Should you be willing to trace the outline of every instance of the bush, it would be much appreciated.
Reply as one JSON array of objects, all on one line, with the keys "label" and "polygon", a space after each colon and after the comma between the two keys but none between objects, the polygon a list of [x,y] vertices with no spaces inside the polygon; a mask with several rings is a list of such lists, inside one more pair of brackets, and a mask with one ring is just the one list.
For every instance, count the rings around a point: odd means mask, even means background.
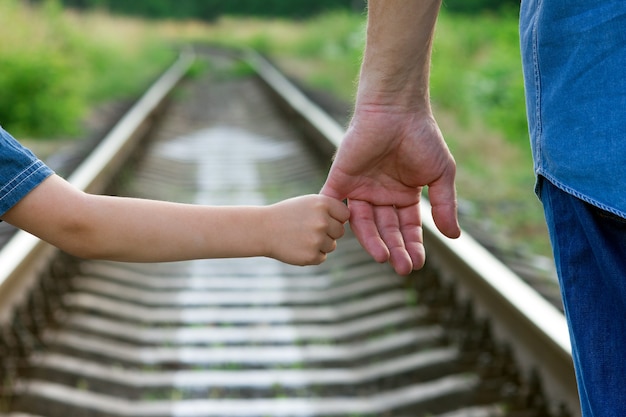
[{"label": "bush", "polygon": [[507,140],[525,146],[529,145],[524,97],[524,91],[519,44],[517,16],[511,14],[474,16],[470,18],[443,12],[438,22],[431,75],[432,99],[438,104],[455,112],[459,118],[467,123],[478,120],[495,130],[501,132]]},{"label": "bush", "polygon": [[53,52],[39,50],[32,54],[20,52],[0,55],[0,89],[2,96],[0,103],[0,119],[7,129],[15,130],[19,134],[41,135],[75,131],[75,121],[81,117],[86,106],[85,98],[81,92],[82,84],[72,69],[70,63],[62,56]]},{"label": "bush", "polygon": [[[0,122],[8,129],[14,130],[18,133],[41,134],[45,132],[57,133],[71,129],[72,121],[81,115],[84,104],[80,91],[83,86],[83,78],[74,72],[70,54],[61,53],[66,49],[66,45],[56,36],[54,27],[45,23],[33,25],[35,21],[40,22],[43,15],[22,7],[12,0],[0,5],[0,36],[3,40],[3,47],[0,54],[0,88],[2,99],[0,103]],[[53,11],[49,10],[46,15],[52,17]]]},{"label": "bush", "polygon": [[224,15],[276,17],[304,18],[330,10],[339,9],[364,8],[364,2],[353,0],[327,0],[305,1],[281,0],[227,0],[134,0],[63,0],[62,3],[68,6],[84,9],[93,8],[103,8],[113,13],[140,16],[150,18],[199,19],[207,21],[215,20]]},{"label": "bush", "polygon": [[494,11],[498,12],[502,10],[508,10],[519,6],[520,0],[443,0],[443,7],[451,12],[469,14],[480,14],[486,11]]},{"label": "bush", "polygon": [[[54,1],[48,1],[42,7],[30,8],[15,0],[4,0],[0,5],[0,37],[3,41],[0,51],[0,124],[18,136],[50,137],[79,133],[80,121],[93,106],[102,101],[134,95],[144,87],[149,79],[155,75],[173,55],[162,47],[151,46],[146,27],[137,28],[126,21],[115,22],[96,14],[79,16],[67,13]],[[120,26],[113,29],[112,24]]]}]

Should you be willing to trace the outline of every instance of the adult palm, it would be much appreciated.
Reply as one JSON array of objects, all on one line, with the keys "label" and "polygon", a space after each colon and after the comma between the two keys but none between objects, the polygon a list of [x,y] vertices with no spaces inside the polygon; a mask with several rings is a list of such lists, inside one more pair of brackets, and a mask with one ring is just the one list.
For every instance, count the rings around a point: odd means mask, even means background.
[{"label": "adult palm", "polygon": [[366,251],[378,262],[390,262],[398,274],[406,274],[423,266],[425,258],[420,211],[420,200],[423,187],[427,186],[434,220],[440,231],[448,237],[455,238],[460,234],[456,211],[456,196],[454,182],[456,166],[438,126],[429,109],[418,110],[386,106],[369,106],[358,106],[344,139],[339,148],[321,192],[334,198],[347,199],[351,214],[350,221],[353,231]]}]

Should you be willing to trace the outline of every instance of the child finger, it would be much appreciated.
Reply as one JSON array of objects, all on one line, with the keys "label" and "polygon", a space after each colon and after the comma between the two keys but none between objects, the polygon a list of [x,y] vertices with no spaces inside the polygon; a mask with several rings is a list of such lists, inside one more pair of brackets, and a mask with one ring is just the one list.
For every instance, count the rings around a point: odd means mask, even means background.
[{"label": "child finger", "polygon": [[330,219],[332,220],[329,222],[327,229],[327,233],[330,238],[335,239],[341,238],[345,233],[345,230],[344,223],[334,220]]}]

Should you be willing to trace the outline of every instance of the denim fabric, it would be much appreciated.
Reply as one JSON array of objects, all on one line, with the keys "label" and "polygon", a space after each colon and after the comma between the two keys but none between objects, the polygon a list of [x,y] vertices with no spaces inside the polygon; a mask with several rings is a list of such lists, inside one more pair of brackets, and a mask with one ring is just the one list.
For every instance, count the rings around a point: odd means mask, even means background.
[{"label": "denim fabric", "polygon": [[626,417],[626,220],[583,201],[563,191],[548,181],[540,179],[541,195],[554,252],[565,312],[568,322],[573,351],[574,362],[580,395],[583,417]]},{"label": "denim fabric", "polygon": [[19,144],[11,135],[0,127],[0,217],[46,178],[54,172],[28,150]]},{"label": "denim fabric", "polygon": [[560,188],[607,211],[626,217],[626,0],[521,0],[520,35],[529,126],[536,173],[548,179]]}]

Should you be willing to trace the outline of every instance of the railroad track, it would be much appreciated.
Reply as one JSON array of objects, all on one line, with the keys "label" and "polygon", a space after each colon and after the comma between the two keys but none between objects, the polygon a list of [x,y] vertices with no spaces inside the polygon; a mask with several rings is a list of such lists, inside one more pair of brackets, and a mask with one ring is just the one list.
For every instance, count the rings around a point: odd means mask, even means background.
[{"label": "railroad track", "polygon": [[[405,278],[396,276],[388,266],[374,263],[348,231],[335,252],[321,266],[300,268],[263,258],[212,260],[158,264],[138,264],[75,260],[21,232],[0,251],[0,348],[2,352],[2,412],[8,416],[329,416],[562,417],[579,415],[566,330],[562,315],[467,236],[455,242],[440,237],[426,215],[427,267]],[[184,55],[131,111],[69,180],[85,190],[206,204],[264,204],[320,189],[330,156],[344,131],[260,56],[245,55],[256,75],[234,76],[231,69],[242,65],[230,55],[202,53],[197,57],[208,61],[212,70],[195,79],[180,81],[192,59]],[[178,96],[165,107],[162,102],[177,85]]]}]

